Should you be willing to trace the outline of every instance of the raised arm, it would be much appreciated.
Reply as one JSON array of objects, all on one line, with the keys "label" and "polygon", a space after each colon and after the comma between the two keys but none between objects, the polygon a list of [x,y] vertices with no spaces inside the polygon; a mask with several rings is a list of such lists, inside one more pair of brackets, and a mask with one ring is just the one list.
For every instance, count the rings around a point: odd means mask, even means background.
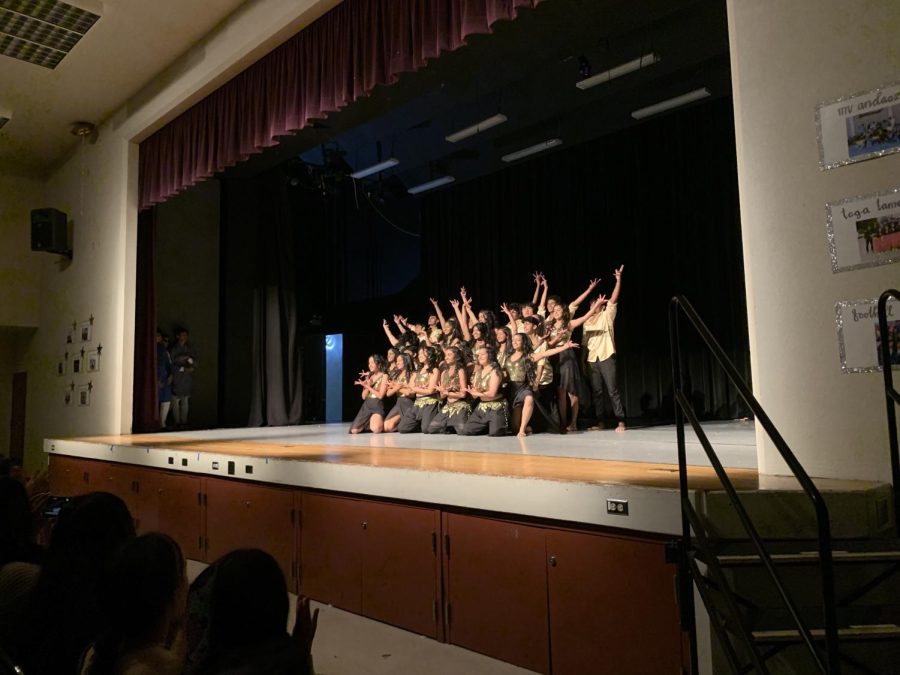
[{"label": "raised arm", "polygon": [[469,330],[468,324],[464,316],[463,311],[460,307],[460,302],[455,299],[451,299],[450,302],[453,309],[456,315],[464,340],[469,341],[471,338],[471,334]]},{"label": "raised arm", "polygon": [[535,283],[535,287],[532,300],[532,303],[536,305],[538,304],[539,297],[541,289],[541,283],[542,273],[537,271],[533,272],[533,278]]},{"label": "raised arm", "polygon": [[606,297],[601,294],[591,305],[588,311],[583,315],[570,321],[570,328],[573,330],[581,325],[600,311],[600,309],[607,301]]},{"label": "raised arm", "polygon": [[394,336],[386,319],[383,319],[383,329],[392,347],[398,345],[398,339]]},{"label": "raised arm", "polygon": [[449,334],[449,329],[447,323],[437,300],[433,298],[429,298],[434,308],[440,324],[442,330],[445,334]]},{"label": "raised arm", "polygon": [[542,290],[542,292],[538,307],[538,313],[542,316],[546,314],[546,305],[548,293],[548,282],[545,276],[542,274],[540,275]]},{"label": "raised arm", "polygon": [[472,308],[472,298],[467,293],[465,287],[461,287],[460,292],[462,300],[463,309],[468,317],[470,327],[474,326],[477,322],[477,318]]},{"label": "raised arm", "polygon": [[510,329],[512,334],[515,335],[518,331],[518,327],[514,318],[506,303],[502,303],[501,306],[501,311],[508,317],[508,321],[507,325]]},{"label": "raised arm", "polygon": [[569,304],[570,312],[577,308],[590,294],[596,287],[600,283],[600,278],[596,278],[591,280],[586,290],[574,300]]},{"label": "raised arm", "polygon": [[614,271],[614,275],[616,279],[616,283],[613,291],[611,295],[609,300],[610,304],[617,304],[621,289],[621,279],[623,272],[624,268],[624,264],[618,268]]}]

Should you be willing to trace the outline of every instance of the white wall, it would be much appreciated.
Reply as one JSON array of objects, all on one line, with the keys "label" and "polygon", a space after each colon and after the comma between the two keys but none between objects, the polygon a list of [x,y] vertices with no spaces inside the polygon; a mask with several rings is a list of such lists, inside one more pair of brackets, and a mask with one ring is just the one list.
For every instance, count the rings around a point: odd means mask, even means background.
[{"label": "white wall", "polygon": [[[826,171],[819,170],[815,120],[815,104],[900,80],[900,4],[895,0],[727,0],[735,110],[740,196],[754,391],[808,471],[814,476],[890,480],[884,403],[879,374],[844,375],[840,368],[834,318],[834,302],[843,299],[875,298],[886,288],[900,286],[900,264],[833,274],[826,246],[824,204],[840,198],[900,187],[900,154]],[[760,435],[760,472],[778,474],[787,471],[771,444]]]},{"label": "white wall", "polygon": [[[53,206],[68,213],[73,222],[75,260],[69,265],[59,265],[47,255],[40,263],[40,298],[36,323],[39,327],[25,349],[20,366],[28,371],[28,411],[26,431],[26,467],[32,469],[44,461],[41,442],[45,437],[129,433],[131,428],[134,336],[134,305],[137,215],[137,142],[154,130],[335,5],[340,0],[254,0],[225,20],[213,33],[148,84],[100,127],[97,143],[82,146],[53,171],[46,183],[35,188],[41,206]],[[65,348],[65,334],[72,322],[86,319],[95,316],[94,335],[103,345],[101,372],[78,378],[76,383],[91,381],[95,386],[91,408],[65,407],[55,364]],[[0,199],[5,194],[0,180]]]},{"label": "white wall", "polygon": [[32,252],[30,248],[30,210],[46,206],[41,202],[42,184],[35,179],[0,174],[0,266],[0,326],[36,327],[39,321],[40,263],[48,258],[49,254]]}]

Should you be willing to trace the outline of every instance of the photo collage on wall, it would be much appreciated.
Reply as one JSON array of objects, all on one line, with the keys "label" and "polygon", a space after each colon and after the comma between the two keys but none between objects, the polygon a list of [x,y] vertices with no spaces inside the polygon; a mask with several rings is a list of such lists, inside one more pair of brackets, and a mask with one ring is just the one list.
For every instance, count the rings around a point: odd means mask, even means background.
[{"label": "photo collage on wall", "polygon": [[[900,152],[900,82],[872,90],[841,97],[818,105],[816,111],[820,169],[828,170]],[[860,195],[843,197],[825,203],[826,239],[833,274],[900,262],[900,185],[892,187]],[[883,336],[878,322],[877,299],[840,300],[834,305],[840,364],[844,373],[880,372],[885,366],[882,345],[887,345],[889,364],[894,369],[900,368],[900,309],[894,299],[888,300],[886,307],[888,330]]]},{"label": "photo collage on wall", "polygon": [[69,383],[63,386],[63,402],[65,407],[90,407],[94,387],[93,380],[84,381],[86,376],[100,371],[101,366],[102,344],[95,340],[94,329],[95,318],[91,315],[89,319],[80,322],[74,321],[65,337],[65,349],[62,357],[58,360],[56,367],[57,377],[71,377]]}]

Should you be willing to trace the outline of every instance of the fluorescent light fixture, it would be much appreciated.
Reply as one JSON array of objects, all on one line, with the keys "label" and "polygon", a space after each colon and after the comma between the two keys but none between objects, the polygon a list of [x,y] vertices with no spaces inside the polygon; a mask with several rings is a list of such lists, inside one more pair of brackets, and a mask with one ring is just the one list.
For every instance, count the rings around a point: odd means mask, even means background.
[{"label": "fluorescent light fixture", "polygon": [[537,144],[509,154],[503,155],[501,159],[505,162],[510,162],[539,153],[562,144],[562,140],[558,138],[549,139]]},{"label": "fluorescent light fixture", "polygon": [[406,191],[410,194],[418,194],[454,182],[455,178],[449,175],[432,180],[428,182],[411,187]]},{"label": "fluorescent light fixture", "polygon": [[445,137],[446,141],[454,143],[482,132],[506,122],[508,118],[504,115],[499,113],[490,117],[475,124],[453,133]]},{"label": "fluorescent light fixture", "polygon": [[675,108],[709,97],[711,95],[708,89],[704,87],[687,93],[634,111],[631,116],[635,119],[641,119]]},{"label": "fluorescent light fixture", "polygon": [[350,176],[355,179],[363,178],[380,172],[399,164],[399,160],[395,158],[390,158],[384,161],[352,173]]},{"label": "fluorescent light fixture", "polygon": [[654,53],[649,53],[638,58],[587,78],[576,82],[576,87],[583,90],[608,82],[611,80],[639,70],[644,67],[657,63],[661,59]]}]

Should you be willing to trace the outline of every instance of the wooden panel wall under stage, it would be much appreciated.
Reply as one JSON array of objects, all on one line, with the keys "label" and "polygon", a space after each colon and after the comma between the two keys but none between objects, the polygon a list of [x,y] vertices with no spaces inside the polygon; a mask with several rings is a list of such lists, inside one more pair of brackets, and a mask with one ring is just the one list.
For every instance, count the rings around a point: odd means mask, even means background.
[{"label": "wooden panel wall under stage", "polygon": [[414,505],[224,479],[55,455],[50,456],[50,482],[52,494],[72,496],[98,490],[113,492],[126,500],[139,532],[158,530],[173,536],[188,557],[209,563],[232,548],[260,547],[278,559],[292,591],[298,590],[316,600],[543,673],[656,673],[681,672],[684,657],[674,592],[675,566],[665,563],[665,542],[661,537],[590,528],[564,527],[556,522],[521,521],[429,505]]}]

